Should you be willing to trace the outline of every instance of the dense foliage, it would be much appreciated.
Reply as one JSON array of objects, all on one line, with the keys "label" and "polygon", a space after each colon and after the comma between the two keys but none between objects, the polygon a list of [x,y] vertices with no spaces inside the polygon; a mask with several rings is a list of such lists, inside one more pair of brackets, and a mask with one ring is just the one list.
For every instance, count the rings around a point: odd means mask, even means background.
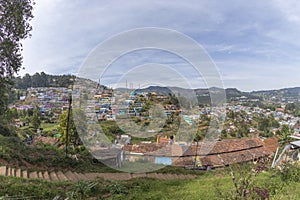
[{"label": "dense foliage", "polygon": [[22,57],[21,53],[22,49],[22,41],[30,36],[30,32],[32,28],[29,22],[33,18],[32,11],[34,2],[31,0],[0,0],[0,129],[2,133],[5,132],[6,134],[9,128],[5,115],[10,98],[11,88],[12,83],[10,79],[13,75],[19,71],[22,65]]},{"label": "dense foliage", "polygon": [[[83,134],[86,130],[86,125],[87,127],[85,116],[82,110],[71,110],[69,118],[69,122],[68,121],[68,110],[67,110],[61,114],[59,118],[58,125],[59,125],[58,130],[62,135],[61,140],[61,142],[65,143],[67,138],[67,124],[69,123],[68,142],[69,144],[73,144],[75,146],[81,144],[80,136],[82,137],[84,135],[79,135],[79,134]],[[73,114],[74,112],[74,116],[73,118]]]},{"label": "dense foliage", "polygon": [[33,17],[32,12],[33,4],[34,4],[32,0],[13,0],[15,1],[7,0],[1,0],[0,3],[0,58],[0,78],[11,77],[20,70],[22,63],[22,57],[21,53],[22,49],[22,45],[21,41],[25,39],[30,36],[30,32],[32,28],[29,22]]},{"label": "dense foliage", "polygon": [[22,77],[18,77],[14,78],[15,86],[18,89],[26,89],[32,87],[68,87],[73,84],[74,80],[75,80],[75,76],[71,75],[50,75],[46,74],[43,72],[39,73],[35,73],[34,75],[24,74],[26,75]]}]

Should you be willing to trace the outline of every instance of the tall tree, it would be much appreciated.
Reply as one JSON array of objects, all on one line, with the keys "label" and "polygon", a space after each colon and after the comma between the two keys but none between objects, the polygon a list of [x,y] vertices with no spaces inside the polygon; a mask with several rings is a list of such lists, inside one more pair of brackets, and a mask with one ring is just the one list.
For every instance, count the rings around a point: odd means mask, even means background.
[{"label": "tall tree", "polygon": [[33,0],[0,0],[0,116],[0,129],[4,128],[9,125],[5,123],[4,116],[6,111],[9,98],[9,91],[11,88],[12,83],[10,79],[14,76],[13,75],[19,71],[22,65],[22,57],[21,53],[22,49],[22,40],[23,40],[30,36],[30,32],[32,28],[29,22],[33,18],[32,11],[34,3]]},{"label": "tall tree", "polygon": [[29,22],[33,17],[32,10],[34,3],[32,0],[0,0],[0,77],[3,78],[7,77],[11,77],[19,71],[22,65],[22,57],[21,53],[22,49],[22,45],[21,41],[25,39],[30,36],[30,31],[33,29]]},{"label": "tall tree", "polygon": [[292,141],[292,138],[290,137],[292,134],[290,129],[288,125],[283,125],[281,130],[280,133],[279,137],[279,141],[278,141],[281,146],[283,147],[287,144]]},{"label": "tall tree", "polygon": [[34,129],[37,130],[40,126],[41,122],[40,115],[39,111],[36,109],[35,109],[33,114],[31,118],[30,117],[30,121]]},{"label": "tall tree", "polygon": [[22,83],[22,87],[20,88],[25,89],[26,89],[30,87],[32,87],[32,78],[31,77],[27,72],[24,77],[23,76],[22,81],[19,81]]},{"label": "tall tree", "polygon": [[[69,130],[68,143],[71,144],[76,145],[74,146],[81,144],[81,140],[79,134],[80,133],[82,134],[86,128],[87,128],[85,115],[83,111],[75,109],[70,111],[70,115],[69,122],[68,121],[68,110],[67,110],[60,115],[58,123],[59,125],[58,131],[62,134],[61,141],[61,142],[65,143],[66,142],[67,126],[68,126],[67,123],[69,123]],[[76,120],[76,123],[73,121]],[[77,132],[80,131],[79,133]],[[73,114],[74,112],[74,116]]]}]

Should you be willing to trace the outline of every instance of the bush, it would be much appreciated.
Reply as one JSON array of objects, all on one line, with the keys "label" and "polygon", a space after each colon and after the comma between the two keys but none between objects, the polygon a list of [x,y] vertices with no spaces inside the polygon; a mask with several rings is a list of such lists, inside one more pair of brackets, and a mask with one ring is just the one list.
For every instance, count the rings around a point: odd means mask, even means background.
[{"label": "bush", "polygon": [[268,158],[264,158],[266,159],[261,159],[257,161],[257,164],[245,163],[240,164],[236,164],[229,166],[230,174],[232,180],[233,186],[234,189],[224,193],[220,191],[219,192],[217,186],[216,189],[216,195],[221,198],[224,199],[232,199],[236,200],[243,199],[269,199],[270,195],[268,188],[265,188],[265,185],[259,186],[257,185],[256,181],[258,174],[267,169],[266,166],[268,162]]},{"label": "bush", "polygon": [[4,123],[3,125],[1,121],[0,126],[0,135],[7,136],[15,136],[13,137],[17,136],[15,131],[12,127],[8,127],[10,126]]},{"label": "bush", "polygon": [[122,182],[119,181],[115,181],[111,183],[105,185],[105,189],[111,194],[115,195],[116,194],[128,194],[129,190],[128,189]]},{"label": "bush", "polygon": [[96,183],[89,182],[85,181],[80,181],[76,183],[76,184],[73,188],[72,192],[69,192],[68,194],[68,198],[71,200],[75,199],[78,200],[84,200],[88,198],[92,193],[93,187],[97,186],[96,185]]},{"label": "bush", "polygon": [[280,170],[277,170],[277,172],[280,176],[281,180],[285,182],[299,182],[300,180],[300,169],[298,165],[297,164],[289,163],[285,163],[281,168]]}]

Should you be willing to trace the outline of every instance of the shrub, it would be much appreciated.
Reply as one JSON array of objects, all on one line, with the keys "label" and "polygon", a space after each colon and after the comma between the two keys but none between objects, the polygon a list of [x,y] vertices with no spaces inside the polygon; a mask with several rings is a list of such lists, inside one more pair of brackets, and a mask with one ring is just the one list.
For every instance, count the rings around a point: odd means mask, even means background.
[{"label": "shrub", "polygon": [[75,186],[74,186],[72,191],[68,193],[68,198],[72,200],[74,199],[79,200],[84,200],[91,195],[92,191],[94,186],[96,186],[96,183],[94,183],[86,181],[81,181],[77,182]]},{"label": "shrub", "polygon": [[105,189],[111,194],[128,194],[128,192],[129,192],[127,187],[119,181],[115,181],[111,183],[105,185]]},{"label": "shrub", "polygon": [[293,163],[286,163],[282,165],[280,170],[277,170],[277,172],[280,176],[281,180],[285,182],[299,182],[300,180],[300,169],[298,165]]},{"label": "shrub", "polygon": [[216,195],[221,198],[224,199],[232,199],[236,200],[243,199],[259,199],[263,200],[265,199],[269,199],[270,195],[270,193],[268,189],[264,186],[260,186],[256,185],[256,179],[258,174],[266,169],[266,166],[268,162],[268,158],[264,158],[266,159],[260,159],[255,165],[250,163],[234,164],[236,165],[229,166],[230,172],[230,174],[234,188],[234,189],[228,192],[224,193],[220,192],[216,190]]}]

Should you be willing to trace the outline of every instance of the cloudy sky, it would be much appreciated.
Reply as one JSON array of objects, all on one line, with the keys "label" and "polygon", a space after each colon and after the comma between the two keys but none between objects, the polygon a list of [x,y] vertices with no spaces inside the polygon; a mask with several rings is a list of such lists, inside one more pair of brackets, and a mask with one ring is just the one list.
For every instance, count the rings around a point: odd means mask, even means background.
[{"label": "cloudy sky", "polygon": [[[24,41],[24,49],[23,53],[25,70],[20,71],[20,75],[27,73],[44,72],[52,74],[77,74],[92,50],[99,44],[117,34],[131,29],[147,27],[156,27],[172,29],[182,33],[198,42],[203,47],[217,67],[225,88],[234,87],[245,91],[300,86],[299,76],[300,72],[300,3],[295,0],[278,0],[258,1],[229,0],[223,1],[218,0],[176,1],[143,1],[91,0],[87,1],[81,0],[44,0],[36,2],[34,13],[32,38]],[[118,70],[124,71],[122,78],[123,84],[127,79],[134,84],[148,85],[151,81],[143,83],[143,78],[155,71],[152,83],[165,79],[164,85],[174,85],[179,79],[174,78],[173,82],[170,74],[174,77],[178,76],[185,80],[194,75],[192,87],[205,87],[205,82],[177,57],[163,51],[147,50],[137,52],[133,52],[121,57],[111,64],[112,71],[106,75],[106,84],[114,84],[112,78]],[[165,70],[177,65],[178,69],[169,73]],[[132,72],[130,76],[123,78],[126,71]],[[137,76],[136,80],[130,79]]]}]

